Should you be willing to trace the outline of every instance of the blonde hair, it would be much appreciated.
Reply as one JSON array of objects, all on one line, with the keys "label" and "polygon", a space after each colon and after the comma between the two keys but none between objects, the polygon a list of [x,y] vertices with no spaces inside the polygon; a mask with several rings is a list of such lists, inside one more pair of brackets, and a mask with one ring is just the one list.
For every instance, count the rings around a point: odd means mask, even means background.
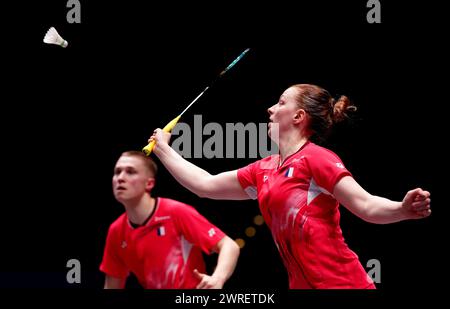
[{"label": "blonde hair", "polygon": [[139,151],[133,151],[127,151],[122,153],[121,156],[126,156],[137,157],[141,159],[144,164],[147,168],[150,173],[151,173],[153,177],[155,177],[157,173],[157,168],[158,170],[156,163],[150,157],[146,156],[143,152]]}]

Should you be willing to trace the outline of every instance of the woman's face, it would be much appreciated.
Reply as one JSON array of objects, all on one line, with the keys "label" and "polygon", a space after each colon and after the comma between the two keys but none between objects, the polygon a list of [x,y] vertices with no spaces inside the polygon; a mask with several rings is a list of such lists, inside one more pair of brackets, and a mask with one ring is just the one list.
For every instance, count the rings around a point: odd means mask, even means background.
[{"label": "woman's face", "polygon": [[270,118],[268,135],[273,139],[276,138],[277,134],[284,132],[292,128],[294,118],[296,113],[299,109],[296,99],[297,93],[298,93],[296,88],[291,87],[286,90],[280,97],[277,103],[268,109],[269,117]]}]

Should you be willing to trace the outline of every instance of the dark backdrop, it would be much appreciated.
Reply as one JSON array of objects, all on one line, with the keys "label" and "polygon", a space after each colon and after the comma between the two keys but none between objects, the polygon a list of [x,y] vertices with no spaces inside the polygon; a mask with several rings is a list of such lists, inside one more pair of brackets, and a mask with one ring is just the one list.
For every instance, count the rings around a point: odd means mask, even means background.
[{"label": "dark backdrop", "polygon": [[[368,224],[341,208],[341,225],[348,244],[359,256],[364,266],[370,258],[381,261],[381,290],[391,292],[401,289],[420,291],[436,289],[445,264],[440,251],[444,229],[437,221],[444,215],[443,191],[438,190],[438,175],[445,170],[436,164],[444,157],[445,132],[442,127],[448,95],[442,76],[447,63],[440,33],[442,20],[431,9],[406,4],[395,7],[382,0],[382,25],[367,25],[365,0],[336,4],[316,3],[312,5],[281,3],[275,6],[257,4],[189,5],[168,4],[160,6],[130,2],[82,1],[82,23],[67,24],[65,1],[58,3],[25,5],[14,12],[16,17],[10,27],[16,31],[4,62],[6,75],[2,132],[6,148],[2,153],[5,185],[1,231],[3,242],[0,269],[0,286],[5,287],[73,287],[65,282],[67,260],[77,258],[82,264],[82,288],[102,288],[103,276],[98,269],[108,226],[124,209],[112,197],[111,186],[112,169],[119,154],[128,149],[141,149],[154,128],[162,126],[174,117],[242,51],[249,46],[253,49],[184,115],[182,121],[192,125],[195,115],[202,115],[204,123],[267,122],[267,110],[290,84],[311,83],[321,85],[335,95],[346,94],[359,108],[355,122],[338,127],[325,145],[337,153],[360,184],[372,194],[400,200],[409,189],[421,187],[432,192],[434,213],[429,219],[385,225]],[[213,201],[197,197],[180,186],[161,166],[155,194],[180,200],[193,205],[205,216],[232,237],[246,239],[236,271],[227,284],[227,288],[287,288],[287,276],[267,228],[253,224],[253,217],[259,213],[256,202]],[[238,168],[254,161],[250,159],[190,159],[212,173]],[[70,42],[67,49],[41,43],[49,26],[53,26]],[[257,232],[254,238],[246,237],[243,230],[254,225]],[[215,263],[215,257],[208,257],[209,268]]]}]

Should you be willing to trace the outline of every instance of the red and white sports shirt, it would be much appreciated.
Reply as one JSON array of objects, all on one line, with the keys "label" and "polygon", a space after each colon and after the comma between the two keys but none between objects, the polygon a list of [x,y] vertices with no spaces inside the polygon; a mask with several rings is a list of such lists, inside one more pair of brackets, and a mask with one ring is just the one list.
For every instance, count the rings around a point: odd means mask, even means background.
[{"label": "red and white sports shirt", "polygon": [[339,224],[340,214],[338,209],[339,204],[332,194],[335,185],[343,176],[351,176],[337,155],[330,151],[311,142],[307,142],[304,146],[288,158],[279,166],[280,155],[273,155],[258,161],[238,170],[238,179],[243,189],[248,193],[251,198],[257,198],[261,212],[272,233],[275,242],[289,275],[289,285],[291,289],[302,288],[375,288],[374,284],[367,275],[357,256],[346,244]]},{"label": "red and white sports shirt", "polygon": [[177,201],[165,198],[157,198],[156,208],[151,218],[144,226],[133,228],[130,224],[126,213],[122,214],[118,219],[111,224],[108,233],[102,262],[99,270],[110,276],[118,278],[126,278],[130,272],[134,273],[141,285],[148,289],[194,289],[199,282],[192,271],[196,269],[202,273],[206,272],[201,250],[210,255],[215,245],[225,236],[223,232],[209,222],[192,207]]}]

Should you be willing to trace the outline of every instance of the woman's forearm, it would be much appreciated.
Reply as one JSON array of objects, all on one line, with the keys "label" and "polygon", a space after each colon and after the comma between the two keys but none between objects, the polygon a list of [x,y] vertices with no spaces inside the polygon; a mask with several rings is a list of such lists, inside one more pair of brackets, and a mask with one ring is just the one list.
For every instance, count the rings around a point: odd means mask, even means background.
[{"label": "woman's forearm", "polygon": [[414,212],[405,207],[402,202],[393,201],[386,198],[373,195],[370,194],[361,187],[352,177],[348,176],[341,179],[336,185],[334,191],[335,198],[343,205],[353,213],[365,221],[378,224],[386,224],[414,218],[417,216]]},{"label": "woman's forearm", "polygon": [[186,160],[181,156],[166,143],[160,143],[154,152],[169,172],[180,184],[199,196],[204,196],[206,191],[206,185],[211,174]]},{"label": "woman's forearm", "polygon": [[366,202],[364,215],[364,220],[372,223],[381,224],[385,224],[397,222],[404,220],[409,219],[406,214],[403,210],[401,202],[397,202],[381,197],[372,195]]},{"label": "woman's forearm", "polygon": [[153,150],[162,163],[174,178],[183,186],[200,197],[224,200],[242,200],[249,199],[248,195],[243,189],[238,179],[238,170],[227,171],[214,175],[209,174],[208,172],[187,161],[168,145],[170,134],[162,131],[161,129],[156,129],[148,142],[157,141]]}]

